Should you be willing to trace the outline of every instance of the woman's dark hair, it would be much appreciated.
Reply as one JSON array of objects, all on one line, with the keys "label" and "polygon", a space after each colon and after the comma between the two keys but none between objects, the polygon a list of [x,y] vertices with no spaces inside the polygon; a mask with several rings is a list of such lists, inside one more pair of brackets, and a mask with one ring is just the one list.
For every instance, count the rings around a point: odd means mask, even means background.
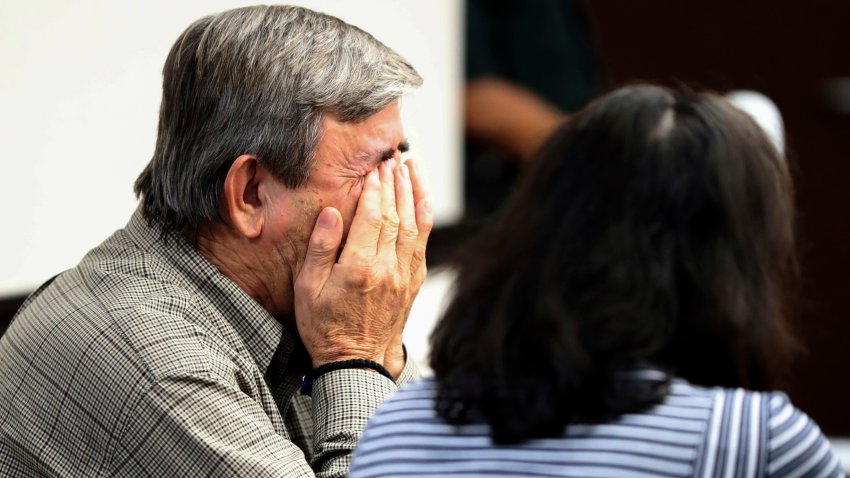
[{"label": "woman's dark hair", "polygon": [[782,155],[752,119],[716,94],[672,91],[658,87],[641,85],[622,88],[604,96],[573,117],[548,140],[499,219],[473,241],[469,256],[460,263],[455,296],[432,336],[431,365],[438,381],[437,412],[452,424],[480,420],[490,424],[494,441],[504,443],[562,434],[568,422],[608,420],[623,413],[641,411],[665,398],[666,387],[632,388],[623,379],[631,369],[650,366],[700,385],[767,389],[774,387],[795,344],[785,322],[790,287],[796,275],[793,192],[788,168]]}]

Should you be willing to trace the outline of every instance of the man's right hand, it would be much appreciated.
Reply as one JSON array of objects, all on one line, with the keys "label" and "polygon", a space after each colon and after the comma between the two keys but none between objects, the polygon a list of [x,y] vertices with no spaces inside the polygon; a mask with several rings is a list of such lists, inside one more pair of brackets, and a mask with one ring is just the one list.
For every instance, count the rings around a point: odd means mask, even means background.
[{"label": "man's right hand", "polygon": [[431,208],[420,175],[410,162],[395,167],[395,159],[384,162],[367,176],[345,247],[337,262],[337,254],[342,239],[343,227],[341,215],[335,208],[327,207],[320,213],[310,240],[305,262],[295,282],[295,315],[299,334],[312,359],[314,368],[329,362],[358,358],[372,360],[385,365],[395,377],[401,372],[395,347],[400,347],[400,336],[413,300],[425,278],[425,247],[433,222]]}]

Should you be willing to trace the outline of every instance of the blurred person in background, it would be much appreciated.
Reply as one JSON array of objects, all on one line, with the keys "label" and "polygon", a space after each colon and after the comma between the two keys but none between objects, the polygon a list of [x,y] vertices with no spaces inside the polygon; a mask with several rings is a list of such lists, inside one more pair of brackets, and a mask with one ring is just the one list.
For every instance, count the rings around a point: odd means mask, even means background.
[{"label": "blurred person in background", "polygon": [[298,7],[260,6],[231,10],[197,20],[180,35],[166,59],[156,151],[134,186],[141,203],[127,225],[90,252],[74,268],[58,275],[29,296],[0,342],[0,476],[222,476],[341,477],[347,474],[352,450],[367,420],[384,398],[417,374],[402,345],[402,333],[412,301],[425,277],[424,251],[433,216],[416,164],[400,159],[407,146],[399,114],[399,98],[422,82],[410,63],[367,33],[336,18]]},{"label": "blurred person in background", "polygon": [[541,144],[569,114],[580,109],[601,90],[603,82],[590,21],[581,0],[467,0],[465,4],[465,56],[466,84],[464,90],[465,145],[464,152],[464,215],[459,224],[439,227],[433,232],[428,262],[434,265],[449,264],[466,250],[462,244],[503,206]]},{"label": "blurred person in background", "polygon": [[459,268],[456,292],[432,337],[431,365],[436,377],[407,386],[382,405],[367,427],[355,453],[350,477],[442,476],[843,476],[837,459],[817,425],[776,390],[797,347],[788,324],[797,273],[792,180],[783,154],[748,115],[715,94],[672,91],[654,86],[630,86],[609,93],[576,115],[548,140],[501,216],[481,233]]}]

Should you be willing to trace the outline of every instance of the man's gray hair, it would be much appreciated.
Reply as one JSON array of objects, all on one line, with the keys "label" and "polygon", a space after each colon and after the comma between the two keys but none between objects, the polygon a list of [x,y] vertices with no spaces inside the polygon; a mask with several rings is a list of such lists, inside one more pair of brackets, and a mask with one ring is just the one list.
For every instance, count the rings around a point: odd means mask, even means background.
[{"label": "man's gray hair", "polygon": [[152,159],[134,184],[145,218],[166,232],[180,232],[193,241],[202,226],[221,220],[218,207],[225,177],[233,161],[241,154],[252,154],[289,188],[304,185],[312,165],[314,151],[321,134],[322,113],[332,113],[343,121],[358,121],[377,112],[422,83],[420,76],[406,60],[365,32],[334,17],[302,8],[289,6],[255,6],[226,11],[197,20],[175,41],[163,69],[163,91],[156,148]]}]

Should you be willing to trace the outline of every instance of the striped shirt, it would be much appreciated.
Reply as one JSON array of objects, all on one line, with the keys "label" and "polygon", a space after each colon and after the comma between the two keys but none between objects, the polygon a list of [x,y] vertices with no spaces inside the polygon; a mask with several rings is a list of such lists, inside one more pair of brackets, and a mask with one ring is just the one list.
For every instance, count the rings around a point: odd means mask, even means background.
[{"label": "striped shirt", "polygon": [[435,413],[436,383],[430,379],[407,386],[385,402],[370,421],[355,452],[350,478],[440,476],[607,477],[754,477],[758,476],[807,477],[843,477],[839,462],[816,424],[792,405],[783,393],[761,393],[737,389],[701,388],[677,379],[672,382],[670,392],[663,402],[644,413],[627,414],[612,422],[594,425],[570,425],[561,438],[532,440],[518,445],[493,445],[489,437],[489,428],[486,424],[449,425]]}]

